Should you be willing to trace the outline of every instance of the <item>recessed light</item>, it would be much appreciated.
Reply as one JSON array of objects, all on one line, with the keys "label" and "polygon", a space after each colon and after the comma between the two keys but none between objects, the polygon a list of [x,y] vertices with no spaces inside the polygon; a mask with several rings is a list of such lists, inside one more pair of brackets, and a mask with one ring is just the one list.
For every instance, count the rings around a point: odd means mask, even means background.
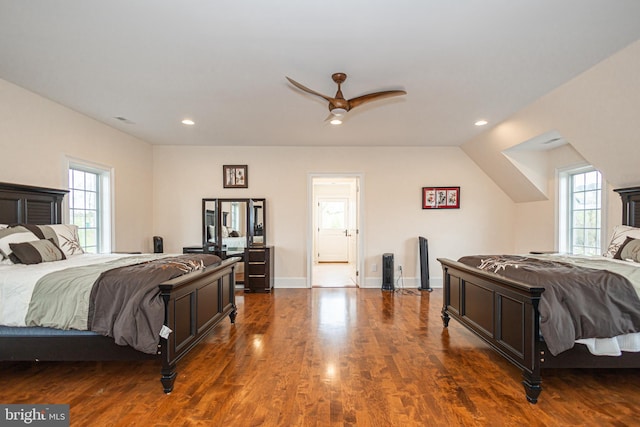
[{"label": "recessed light", "polygon": [[483,126],[489,123],[485,120],[479,120],[475,122],[475,125],[478,126]]},{"label": "recessed light", "polygon": [[189,125],[193,125],[196,123],[193,120],[189,119],[184,119],[183,121],[182,119],[182,124]]}]

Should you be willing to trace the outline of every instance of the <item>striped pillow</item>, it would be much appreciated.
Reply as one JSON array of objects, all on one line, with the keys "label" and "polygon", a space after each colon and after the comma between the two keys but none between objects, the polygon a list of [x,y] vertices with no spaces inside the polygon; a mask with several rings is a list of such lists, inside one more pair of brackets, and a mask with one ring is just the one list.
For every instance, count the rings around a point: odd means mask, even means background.
[{"label": "striped pillow", "polygon": [[50,225],[27,225],[25,226],[41,239],[52,239],[55,244],[60,248],[67,257],[70,256],[84,253],[79,241],[78,227],[76,225],[64,224],[54,224]]},{"label": "striped pillow", "polygon": [[40,240],[30,242],[18,243],[10,243],[9,245],[12,251],[11,258],[14,263],[31,264],[36,264],[44,262],[49,262],[62,260],[66,259],[65,255],[52,239]]},{"label": "striped pillow", "polygon": [[10,245],[12,243],[20,243],[40,240],[37,236],[26,228],[21,226],[16,226],[3,229],[0,229],[0,253],[3,258],[9,258],[12,252]]}]

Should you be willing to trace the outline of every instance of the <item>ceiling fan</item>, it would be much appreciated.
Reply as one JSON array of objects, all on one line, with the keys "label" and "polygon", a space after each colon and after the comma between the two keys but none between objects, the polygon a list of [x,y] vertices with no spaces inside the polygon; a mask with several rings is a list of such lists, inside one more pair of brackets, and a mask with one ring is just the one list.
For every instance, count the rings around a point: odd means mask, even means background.
[{"label": "ceiling fan", "polygon": [[340,124],[342,116],[352,109],[365,103],[389,97],[401,95],[405,95],[407,92],[403,90],[394,90],[374,92],[353,98],[348,100],[344,98],[341,89],[341,84],[346,80],[347,76],[345,73],[336,73],[332,74],[333,81],[338,85],[338,89],[334,97],[327,96],[308,88],[288,77],[286,77],[288,81],[296,87],[306,92],[323,98],[329,102],[328,106],[330,114],[327,120],[333,119],[331,124]]}]

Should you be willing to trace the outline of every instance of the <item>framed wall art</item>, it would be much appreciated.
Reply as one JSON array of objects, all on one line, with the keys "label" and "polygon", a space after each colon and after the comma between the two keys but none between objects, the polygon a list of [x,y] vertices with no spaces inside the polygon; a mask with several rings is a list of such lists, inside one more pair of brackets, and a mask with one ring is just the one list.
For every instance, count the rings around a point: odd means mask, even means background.
[{"label": "framed wall art", "polygon": [[223,188],[248,188],[248,165],[223,165]]},{"label": "framed wall art", "polygon": [[422,209],[456,209],[460,208],[460,187],[422,187]]}]

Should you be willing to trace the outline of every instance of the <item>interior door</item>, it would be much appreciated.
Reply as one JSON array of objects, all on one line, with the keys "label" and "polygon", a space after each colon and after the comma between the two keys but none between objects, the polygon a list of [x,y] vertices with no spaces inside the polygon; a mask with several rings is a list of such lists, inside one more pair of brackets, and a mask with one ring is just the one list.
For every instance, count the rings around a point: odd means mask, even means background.
[{"label": "interior door", "polygon": [[320,198],[318,201],[318,210],[317,215],[318,221],[317,236],[316,243],[317,241],[318,262],[349,262],[349,202],[348,198]]}]

